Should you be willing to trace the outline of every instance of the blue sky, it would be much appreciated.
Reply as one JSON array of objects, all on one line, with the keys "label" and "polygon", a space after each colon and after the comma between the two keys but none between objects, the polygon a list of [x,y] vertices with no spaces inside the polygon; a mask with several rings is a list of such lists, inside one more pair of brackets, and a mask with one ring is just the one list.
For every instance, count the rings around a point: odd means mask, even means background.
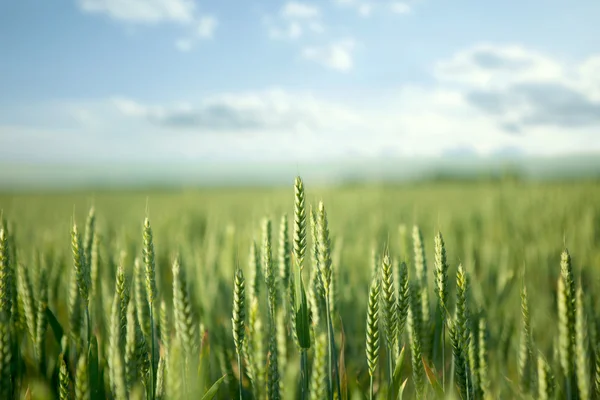
[{"label": "blue sky", "polygon": [[433,156],[468,153],[490,156],[511,151],[535,156],[600,151],[600,26],[600,1],[580,0],[576,4],[557,0],[488,1],[392,0],[257,1],[209,0],[22,0],[0,2],[0,158],[5,161],[33,163],[162,162],[206,160],[231,161],[306,161],[353,157]]}]

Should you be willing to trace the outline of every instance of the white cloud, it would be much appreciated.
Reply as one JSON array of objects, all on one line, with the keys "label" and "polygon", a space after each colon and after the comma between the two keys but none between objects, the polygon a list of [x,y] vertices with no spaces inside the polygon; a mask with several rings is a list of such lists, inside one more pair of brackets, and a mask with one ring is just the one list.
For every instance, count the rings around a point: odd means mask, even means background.
[{"label": "white cloud", "polygon": [[303,34],[304,30],[301,24],[297,22],[290,22],[285,28],[271,27],[268,29],[269,37],[272,39],[282,40],[285,39],[295,40],[300,38]]},{"label": "white cloud", "polygon": [[325,30],[325,28],[322,23],[321,23],[317,21],[313,21],[308,24],[308,29],[312,32],[318,34],[320,34],[324,32]]},{"label": "white cloud", "polygon": [[[429,86],[404,85],[384,94],[347,94],[342,98],[327,98],[309,93],[290,92],[281,89],[255,92],[214,95],[196,103],[165,106],[150,106],[123,100],[114,102],[121,113],[167,131],[217,132],[244,135],[259,135],[265,140],[276,140],[281,149],[302,135],[303,148],[320,148],[323,156],[332,154],[322,143],[336,143],[336,151],[362,155],[377,155],[380,151],[400,155],[420,155],[437,156],[458,148],[466,149],[480,155],[494,154],[507,148],[526,154],[549,155],[583,151],[600,151],[600,102],[591,95],[600,87],[595,71],[600,65],[600,57],[596,56],[577,64],[567,64],[519,46],[498,46],[486,45],[464,50],[436,64],[437,83]],[[346,71],[352,68],[352,52],[356,45],[354,41],[348,40],[321,47],[304,48],[303,56],[330,68]]]},{"label": "white cloud", "polygon": [[145,105],[127,98],[114,98],[111,103],[122,115],[142,119],[153,125],[166,129],[203,131],[208,132],[230,132],[301,131],[318,133],[324,130],[331,132],[341,132],[346,129],[366,128],[369,123],[364,116],[345,106],[319,99],[309,93],[290,93],[280,89],[270,89],[265,91],[241,93],[225,93],[207,97],[194,104],[188,103],[169,105]]},{"label": "white cloud", "polygon": [[338,6],[347,8],[355,10],[361,17],[366,17],[370,16],[375,6],[370,0],[365,1],[357,0],[333,0]]},{"label": "white cloud", "polygon": [[218,26],[218,19],[210,14],[199,18],[196,24],[195,32],[185,37],[178,39],[175,43],[175,47],[182,52],[190,52],[199,41],[202,40],[212,39]]},{"label": "white cloud", "polygon": [[368,17],[372,15],[375,10],[380,10],[397,14],[408,14],[411,12],[412,8],[410,4],[410,0],[406,1],[400,1],[380,2],[372,0],[334,0],[334,2],[337,6],[355,11],[360,17]]},{"label": "white cloud", "polygon": [[[46,157],[45,147],[57,152],[57,143],[66,143],[61,138],[74,138],[81,150],[52,153],[66,157],[70,154],[93,157],[100,152],[96,146],[100,141],[86,141],[86,137],[119,137],[123,148],[136,148],[131,143],[143,143],[145,154],[175,159],[184,151],[191,157],[236,158],[246,160],[253,156],[262,160],[316,158],[326,159],[335,156],[376,156],[382,153],[401,156],[438,156],[457,148],[463,148],[480,155],[494,154],[503,149],[515,149],[526,154],[548,155],[600,150],[600,99],[594,96],[600,88],[600,54],[576,63],[567,63],[520,46],[480,45],[460,51],[435,65],[435,81],[428,85],[405,85],[383,91],[347,91],[339,94],[270,89],[245,92],[217,93],[185,102],[148,104],[139,100],[123,97],[93,103],[80,101],[45,108],[29,104],[20,111],[0,109],[0,155],[23,154],[29,157]],[[305,49],[303,56],[328,67],[346,71],[352,67],[352,54],[357,44],[349,40],[325,46]],[[32,150],[28,134],[33,131],[43,139],[38,150]],[[21,118],[21,126],[8,125],[1,115]],[[116,147],[112,142],[101,146],[107,157],[112,156],[109,147]],[[518,135],[506,127],[510,122],[520,129]],[[31,121],[46,127],[46,136]]]},{"label": "white cloud", "polygon": [[146,115],[147,111],[147,108],[132,100],[120,97],[116,97],[111,101],[117,109],[123,114],[127,116],[134,117],[140,117]]},{"label": "white cloud", "polygon": [[189,39],[185,38],[181,38],[183,39],[178,39],[175,43],[176,48],[180,51],[183,52],[188,52],[192,50],[193,45],[193,41]]},{"label": "white cloud", "polygon": [[284,4],[277,15],[273,16],[268,15],[263,18],[263,23],[266,27],[268,35],[271,39],[296,41],[305,36],[307,33],[320,34],[326,29],[321,20],[321,10],[317,7],[311,4],[292,1]]},{"label": "white cloud", "polygon": [[403,2],[395,1],[390,4],[390,9],[393,13],[400,14],[407,14],[411,12],[411,6],[408,4]]},{"label": "white cloud", "polygon": [[587,91],[591,97],[597,101],[600,101],[600,55],[597,55],[586,60],[579,68],[578,73],[580,78],[581,84],[581,89]]},{"label": "white cloud", "polygon": [[600,86],[595,74],[600,68],[598,57],[592,57],[578,65],[562,63],[548,56],[517,45],[497,46],[485,44],[461,51],[448,60],[437,63],[434,70],[436,76],[442,84],[459,88],[470,105],[485,113],[499,124],[505,131],[519,134],[538,127],[571,129],[592,128],[600,129]]},{"label": "white cloud", "polygon": [[91,14],[103,14],[113,19],[131,24],[147,24],[172,23],[180,26],[185,31],[184,36],[174,42],[176,49],[183,52],[190,52],[199,40],[212,38],[219,22],[215,16],[200,14],[194,0],[77,0],[77,3],[82,11]]},{"label": "white cloud", "polygon": [[288,34],[290,38],[295,39],[299,38],[302,34],[303,30],[300,24],[296,23],[291,23],[289,26]]},{"label": "white cloud", "polygon": [[315,6],[309,4],[298,2],[291,1],[285,4],[281,10],[281,16],[285,18],[292,19],[313,19],[319,17],[321,13],[319,8]]},{"label": "white cloud", "polygon": [[199,19],[198,24],[197,33],[200,38],[212,38],[216,29],[218,25],[218,20],[213,16],[204,16]]},{"label": "white cloud", "polygon": [[95,14],[104,14],[114,19],[130,22],[139,23],[155,23],[164,22],[191,23],[194,19],[197,9],[193,0],[78,0],[79,7],[85,12]]},{"label": "white cloud", "polygon": [[435,66],[435,76],[442,81],[474,85],[481,87],[502,87],[519,82],[529,82],[550,81],[565,78],[565,70],[560,63],[544,55],[518,45],[496,46],[489,44],[481,44],[457,53],[449,59],[438,62]]},{"label": "white cloud", "polygon": [[356,42],[350,38],[323,46],[311,46],[305,47],[302,51],[302,56],[307,59],[318,63],[328,68],[344,72],[349,71],[353,66],[353,56],[356,46]]},{"label": "white cloud", "polygon": [[367,3],[362,3],[364,4],[360,4],[358,8],[358,13],[362,16],[366,17],[370,15],[372,10],[372,5]]}]

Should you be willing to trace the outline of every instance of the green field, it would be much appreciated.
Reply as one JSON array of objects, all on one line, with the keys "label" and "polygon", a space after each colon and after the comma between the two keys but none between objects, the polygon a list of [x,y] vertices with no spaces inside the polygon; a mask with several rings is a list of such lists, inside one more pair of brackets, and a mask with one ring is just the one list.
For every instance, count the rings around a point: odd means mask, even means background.
[{"label": "green field", "polygon": [[[293,249],[295,202],[293,178],[288,186],[275,188],[130,191],[15,193],[0,194],[5,226],[0,244],[0,398],[18,397],[47,398],[199,398],[224,375],[215,398],[239,398],[239,365],[231,322],[235,272],[238,265],[245,277],[244,341],[239,341],[243,370],[242,398],[332,398],[369,399],[370,379],[366,350],[367,307],[372,279],[380,285],[378,321],[371,321],[379,330],[379,352],[371,332],[370,354],[374,399],[397,398],[397,382],[407,381],[403,398],[435,398],[442,389],[448,398],[563,398],[573,399],[600,398],[600,259],[600,183],[594,181],[565,183],[508,182],[430,183],[390,186],[313,187],[306,180],[306,244],[303,279],[308,294],[310,345],[303,364],[295,333],[302,312],[298,270]],[[433,242],[438,231],[443,235],[447,260],[447,309],[440,310],[435,271],[445,269]],[[318,282],[327,281],[328,254],[331,260],[328,309]],[[469,285],[457,288],[457,270],[461,263]],[[151,226],[153,251],[143,236],[146,216]],[[265,245],[264,219],[271,220],[271,245]],[[332,324],[334,344],[327,341],[327,308]],[[400,288],[403,261],[407,265],[408,285]],[[302,393],[301,369],[306,370],[309,393]],[[96,223],[91,230],[87,212],[94,206]],[[318,202],[324,202],[327,223],[319,216]],[[173,280],[175,259],[184,272]],[[150,308],[147,294],[156,285],[155,297]],[[73,253],[73,222],[79,230]],[[287,235],[280,235],[283,215],[287,224]],[[309,214],[316,213],[317,225],[313,231]],[[89,291],[89,320],[83,297]],[[334,360],[330,364],[327,355],[335,344]],[[406,346],[402,364],[398,354],[401,346]],[[248,256],[255,242],[258,257]],[[556,291],[561,278],[567,289]],[[257,333],[257,322],[262,328],[262,339]]]}]

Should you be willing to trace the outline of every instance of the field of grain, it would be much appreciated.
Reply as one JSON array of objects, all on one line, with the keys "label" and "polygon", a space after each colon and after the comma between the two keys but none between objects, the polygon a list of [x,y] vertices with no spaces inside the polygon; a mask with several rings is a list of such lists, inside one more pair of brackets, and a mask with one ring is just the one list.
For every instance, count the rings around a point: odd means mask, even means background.
[{"label": "field of grain", "polygon": [[289,187],[166,191],[18,193],[0,195],[3,223],[0,236],[0,398],[137,399],[229,398],[260,399],[537,398],[600,399],[600,184],[596,182],[548,183],[503,182],[487,183],[429,183],[395,186],[357,186],[322,188],[291,178]]}]

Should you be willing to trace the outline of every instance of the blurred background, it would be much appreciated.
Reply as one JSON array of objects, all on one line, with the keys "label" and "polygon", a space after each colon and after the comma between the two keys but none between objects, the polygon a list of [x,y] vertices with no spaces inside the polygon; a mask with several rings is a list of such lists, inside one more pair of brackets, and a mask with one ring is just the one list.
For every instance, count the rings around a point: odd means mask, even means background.
[{"label": "blurred background", "polygon": [[314,183],[389,181],[509,175],[533,178],[596,178],[600,171],[600,55],[597,46],[599,3],[581,0],[576,7],[562,1],[495,2],[418,0],[236,1],[157,0],[147,1],[80,0],[56,1],[26,0],[0,3],[0,189],[103,187],[253,185],[289,184],[298,172]]}]

